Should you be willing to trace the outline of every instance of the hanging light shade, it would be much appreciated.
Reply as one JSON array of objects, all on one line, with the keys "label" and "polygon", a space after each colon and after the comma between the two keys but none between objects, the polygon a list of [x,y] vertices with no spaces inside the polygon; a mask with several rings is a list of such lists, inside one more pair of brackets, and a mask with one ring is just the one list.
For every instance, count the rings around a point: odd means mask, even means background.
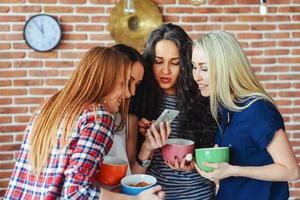
[{"label": "hanging light shade", "polygon": [[123,43],[127,45],[131,46],[135,48],[141,52],[144,50],[144,46],[147,40],[149,33],[163,23],[161,14],[159,9],[156,5],[152,0],[132,0],[134,4],[135,10],[135,14],[125,14],[124,9],[125,3],[124,5],[124,1],[120,1],[110,13],[109,24],[108,28],[114,40],[118,43]]},{"label": "hanging light shade", "polygon": [[265,16],[267,15],[267,11],[266,0],[260,0],[260,8],[259,6],[260,15]]}]

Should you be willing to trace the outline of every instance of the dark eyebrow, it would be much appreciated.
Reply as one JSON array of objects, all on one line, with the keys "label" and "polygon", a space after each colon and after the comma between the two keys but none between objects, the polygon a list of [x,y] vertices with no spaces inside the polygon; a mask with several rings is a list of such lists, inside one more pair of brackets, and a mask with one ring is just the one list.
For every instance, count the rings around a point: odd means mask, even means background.
[{"label": "dark eyebrow", "polygon": [[[154,58],[165,59],[163,57],[157,56]],[[176,60],[181,58],[178,57],[176,58],[171,58],[171,60]]]},{"label": "dark eyebrow", "polygon": [[[130,79],[134,81],[137,80],[132,76],[130,76]],[[141,83],[143,81],[141,80],[140,80],[136,82],[137,85]]]},{"label": "dark eyebrow", "polygon": [[143,81],[141,80],[140,80],[135,83],[138,84],[139,84]]}]

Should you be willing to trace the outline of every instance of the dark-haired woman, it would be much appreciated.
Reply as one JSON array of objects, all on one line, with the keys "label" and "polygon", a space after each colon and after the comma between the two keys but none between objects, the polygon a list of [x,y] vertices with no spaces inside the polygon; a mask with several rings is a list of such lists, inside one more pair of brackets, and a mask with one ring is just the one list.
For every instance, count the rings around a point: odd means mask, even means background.
[{"label": "dark-haired woman", "polygon": [[138,123],[140,135],[144,134],[144,141],[140,140],[140,151],[133,169],[134,172],[145,172],[156,177],[159,183],[163,188],[166,193],[166,199],[195,200],[214,199],[215,193],[215,184],[207,179],[200,176],[194,169],[193,164],[186,164],[184,158],[180,164],[178,160],[174,163],[164,162],[159,148],[165,144],[166,140],[165,136],[159,134],[152,134],[147,131],[152,129],[152,120],[156,120],[162,111],[167,108],[180,110],[180,114],[171,124],[171,133],[168,138],[182,138],[194,140],[196,148],[213,146],[214,142],[214,134],[216,125],[209,111],[209,101],[198,94],[198,88],[192,77],[191,52],[192,54],[192,41],[184,30],[179,26],[172,24],[164,24],[153,31],[148,39],[144,53],[144,57],[146,62],[145,75],[141,85],[138,89],[136,96],[132,102],[132,112],[136,113],[140,120]]},{"label": "dark-haired woman", "polygon": [[[123,127],[123,129],[114,129],[114,142],[112,147],[108,155],[111,156],[115,156],[120,158],[126,160],[131,167],[128,168],[127,174],[131,174],[131,168],[135,161],[136,152],[137,136],[137,128],[132,126],[128,126],[127,122],[128,120],[132,121],[132,115],[129,114],[126,120],[126,124],[123,126],[119,126],[117,122],[121,122],[120,117],[120,113],[118,113],[116,123],[117,127]],[[135,96],[137,86],[141,83],[144,73],[144,60],[141,54],[137,50],[132,47],[128,46],[124,44],[117,44],[111,47],[115,49],[125,55],[132,63],[131,68],[131,72],[130,74],[128,87],[129,87],[130,96]],[[130,98],[126,98],[124,105],[127,115]],[[128,134],[129,130],[132,134]],[[136,130],[132,130],[133,127]]]}]

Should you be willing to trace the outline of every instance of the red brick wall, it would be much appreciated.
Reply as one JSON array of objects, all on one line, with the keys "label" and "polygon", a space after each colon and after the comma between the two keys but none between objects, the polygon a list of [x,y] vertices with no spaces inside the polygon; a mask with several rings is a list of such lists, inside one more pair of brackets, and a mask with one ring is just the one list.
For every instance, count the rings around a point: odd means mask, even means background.
[{"label": "red brick wall", "polygon": [[[63,86],[83,52],[95,45],[110,45],[115,44],[107,28],[109,15],[117,0],[0,0],[0,198],[4,194],[22,139],[23,131],[29,118],[36,107],[42,100],[55,92]],[[211,30],[224,29],[234,33],[242,44],[259,78],[267,90],[276,100],[285,119],[288,134],[300,163],[300,34],[300,0],[268,0],[269,15],[265,17],[261,17],[258,12],[258,0],[208,0],[209,3],[197,8],[192,6],[189,0],[153,0],[160,7],[165,22],[172,22],[183,26],[195,40],[200,34]],[[62,25],[64,33],[61,43],[56,50],[46,53],[39,53],[28,48],[23,39],[22,32],[25,21],[31,16],[39,13],[45,13],[57,16]],[[291,199],[300,199],[300,181],[290,183]]]}]

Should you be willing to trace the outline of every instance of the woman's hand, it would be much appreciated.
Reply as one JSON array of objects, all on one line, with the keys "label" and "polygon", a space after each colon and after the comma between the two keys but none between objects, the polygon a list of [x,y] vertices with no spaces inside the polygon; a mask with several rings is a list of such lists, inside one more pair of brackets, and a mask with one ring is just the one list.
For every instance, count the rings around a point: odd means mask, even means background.
[{"label": "woman's hand", "polygon": [[118,190],[114,191],[110,191],[103,188],[101,188],[101,193],[100,200],[108,200],[106,199],[115,200],[123,199],[130,200],[163,200],[165,196],[165,194],[162,190],[161,192],[162,187],[158,185],[154,187],[152,187],[150,188],[145,190],[139,194],[135,196],[127,195],[119,193],[119,191]]},{"label": "woman's hand", "polygon": [[165,197],[165,193],[162,191],[160,190],[162,189],[161,186],[157,186],[153,187],[142,192],[137,196],[138,198],[138,200],[163,200]]},{"label": "woman's hand", "polygon": [[169,134],[170,136],[171,130],[170,123],[168,122],[164,123],[160,123],[159,127],[159,131],[156,129],[154,125],[151,125],[151,126],[147,131],[145,135],[145,140],[143,144],[142,145],[141,150],[139,154],[139,158],[142,160],[145,159],[149,159],[150,156],[153,150],[160,148],[166,144]]},{"label": "woman's hand", "polygon": [[140,122],[139,120],[138,122],[139,132],[143,134],[144,135],[145,135],[147,131],[150,127],[153,122],[152,120],[152,122],[144,118],[141,118]]},{"label": "woman's hand", "polygon": [[195,167],[199,174],[204,177],[212,181],[216,181],[233,176],[236,174],[237,166],[234,166],[229,164],[225,162],[220,162],[222,163],[204,163],[205,166],[209,167],[214,168],[214,171],[210,172],[206,172],[202,170],[195,164]]},{"label": "woman's hand", "polygon": [[195,166],[194,161],[187,161],[186,158],[183,158],[180,163],[178,158],[176,158],[174,163],[172,163],[169,161],[165,162],[165,164],[169,166],[171,169],[179,171],[191,171],[195,169]]},{"label": "woman's hand", "polygon": [[154,125],[151,125],[151,126],[147,131],[145,135],[145,139],[144,143],[147,147],[147,149],[152,151],[152,150],[160,148],[166,144],[167,140],[168,137],[171,131],[170,123],[169,122],[163,123],[162,121],[159,126],[159,131],[156,129]]}]

